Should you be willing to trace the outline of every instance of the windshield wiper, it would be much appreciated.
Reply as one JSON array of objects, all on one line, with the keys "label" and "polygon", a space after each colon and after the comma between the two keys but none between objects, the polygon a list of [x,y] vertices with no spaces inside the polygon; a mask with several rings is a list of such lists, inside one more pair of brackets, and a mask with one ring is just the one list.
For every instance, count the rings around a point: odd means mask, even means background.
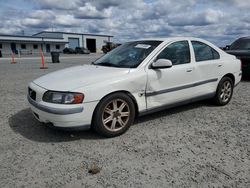
[{"label": "windshield wiper", "polygon": [[95,65],[105,66],[114,67],[120,67],[116,65],[109,62],[102,62],[100,63],[92,63]]}]

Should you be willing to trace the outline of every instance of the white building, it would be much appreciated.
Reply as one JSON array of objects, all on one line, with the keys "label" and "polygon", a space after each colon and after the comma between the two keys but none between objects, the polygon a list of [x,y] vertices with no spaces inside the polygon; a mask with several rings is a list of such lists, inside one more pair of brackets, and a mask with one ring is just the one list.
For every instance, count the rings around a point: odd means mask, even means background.
[{"label": "white building", "polygon": [[84,47],[90,50],[90,52],[94,53],[97,52],[101,52],[101,49],[103,45],[104,45],[106,41],[111,42],[113,37],[114,36],[108,35],[88,34],[77,33],[61,32],[56,32],[42,31],[42,32],[32,35],[36,37],[55,38],[63,38],[63,40],[68,42],[66,45],[66,47],[72,48],[74,49],[76,47]]},{"label": "white building", "polygon": [[52,51],[62,51],[66,47],[75,49],[75,47],[84,47],[88,49],[93,53],[97,52],[101,52],[101,49],[105,42],[111,42],[113,37],[113,36],[109,35],[87,34],[76,33],[62,32],[55,32],[43,31],[38,33],[31,36],[6,35],[0,35],[0,57],[10,56],[13,53],[21,55],[38,55],[41,48],[44,53],[49,53]]}]

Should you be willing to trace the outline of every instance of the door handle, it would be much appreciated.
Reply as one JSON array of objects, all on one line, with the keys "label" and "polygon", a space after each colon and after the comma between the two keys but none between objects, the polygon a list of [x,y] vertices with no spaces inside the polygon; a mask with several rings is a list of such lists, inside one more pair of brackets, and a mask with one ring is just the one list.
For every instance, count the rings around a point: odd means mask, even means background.
[{"label": "door handle", "polygon": [[194,70],[192,69],[187,69],[186,72],[192,72]]},{"label": "door handle", "polygon": [[218,67],[222,67],[222,64],[218,64]]}]

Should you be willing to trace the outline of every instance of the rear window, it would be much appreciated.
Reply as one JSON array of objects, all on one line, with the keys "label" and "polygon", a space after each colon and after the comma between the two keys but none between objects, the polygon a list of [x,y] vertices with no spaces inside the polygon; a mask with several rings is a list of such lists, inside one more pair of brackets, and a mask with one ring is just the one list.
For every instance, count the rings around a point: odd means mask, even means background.
[{"label": "rear window", "polygon": [[234,42],[233,43],[230,48],[230,50],[250,50],[250,39],[239,39]]},{"label": "rear window", "polygon": [[219,53],[214,49],[206,44],[203,43],[198,41],[193,41],[190,43],[192,43],[195,55],[195,58],[196,62],[211,60],[219,59],[220,57]]}]

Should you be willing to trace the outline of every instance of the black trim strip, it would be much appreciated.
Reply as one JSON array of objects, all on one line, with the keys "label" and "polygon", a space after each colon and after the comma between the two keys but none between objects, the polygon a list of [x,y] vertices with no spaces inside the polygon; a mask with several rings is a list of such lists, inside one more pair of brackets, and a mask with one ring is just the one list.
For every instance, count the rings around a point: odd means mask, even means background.
[{"label": "black trim strip", "polygon": [[43,105],[38,103],[32,99],[31,100],[30,96],[27,96],[27,99],[29,103],[38,109],[48,113],[60,115],[65,115],[79,113],[83,111],[83,107],[71,108],[66,109],[54,108]]},{"label": "black trim strip", "polygon": [[60,127],[52,125],[57,129],[67,131],[80,131],[87,130],[91,128],[91,125],[89,124],[85,124],[87,125],[82,125],[70,127]]},{"label": "black trim strip", "polygon": [[213,82],[215,82],[219,79],[215,78],[213,79],[211,79],[203,81],[198,82],[191,84],[189,84],[182,86],[175,87],[162,90],[156,91],[155,91],[148,93],[146,92],[145,96],[147,97],[152,96],[153,96],[165,93],[172,92],[180,90],[189,88],[194,87],[208,83]]},{"label": "black trim strip", "polygon": [[204,95],[197,97],[181,101],[179,101],[175,103],[164,105],[163,105],[159,107],[152,108],[144,110],[140,112],[139,111],[139,116],[142,116],[157,112],[168,109],[179,106],[185,105],[190,103],[195,102],[206,99],[212,98],[214,97],[216,93],[212,93]]}]

